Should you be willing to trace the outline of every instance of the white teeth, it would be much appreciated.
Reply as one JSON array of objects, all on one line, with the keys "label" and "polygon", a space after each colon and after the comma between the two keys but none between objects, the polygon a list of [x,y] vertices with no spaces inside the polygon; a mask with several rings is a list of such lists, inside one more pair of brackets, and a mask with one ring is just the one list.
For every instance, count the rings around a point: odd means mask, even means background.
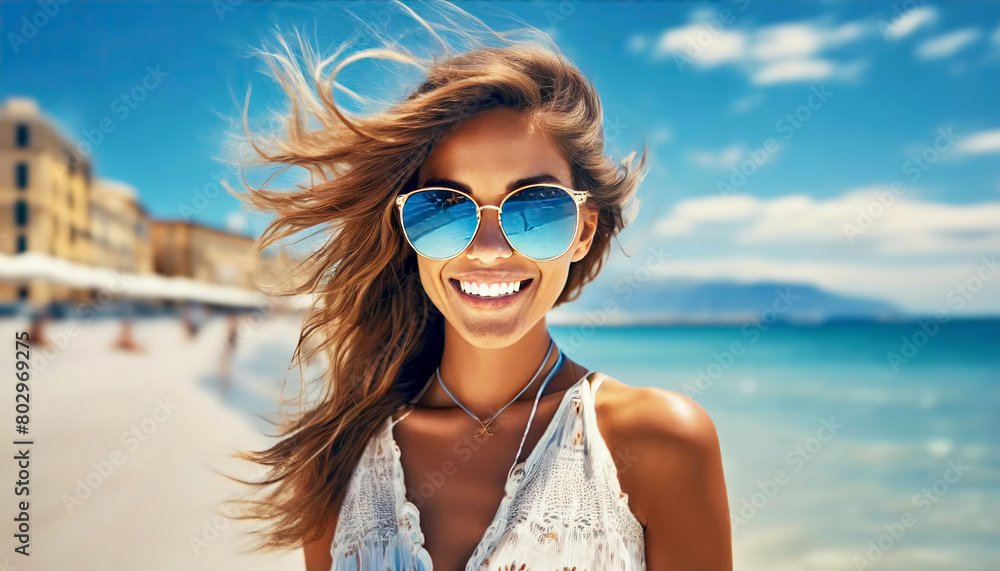
[{"label": "white teeth", "polygon": [[464,281],[460,282],[462,291],[469,294],[485,297],[494,297],[513,294],[519,291],[520,282],[502,282],[489,284]]}]

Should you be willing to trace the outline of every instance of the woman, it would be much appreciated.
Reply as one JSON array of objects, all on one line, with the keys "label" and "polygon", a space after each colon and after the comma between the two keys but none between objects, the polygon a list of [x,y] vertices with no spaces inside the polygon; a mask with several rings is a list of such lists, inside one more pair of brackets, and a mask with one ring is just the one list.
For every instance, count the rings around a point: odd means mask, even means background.
[{"label": "woman", "polygon": [[265,163],[305,167],[313,181],[287,193],[251,188],[246,201],[277,215],[258,243],[259,248],[304,229],[328,225],[334,235],[302,265],[302,279],[289,292],[317,292],[318,302],[306,316],[302,340],[317,334],[330,361],[321,400],[284,428],[283,439],[270,449],[241,456],[271,467],[268,498],[250,503],[248,517],[269,520],[263,547],[303,546],[307,569],[574,569],[731,570],[730,524],[718,441],[712,421],[700,406],[681,394],[656,388],[635,388],[566,358],[547,331],[546,312],[574,298],[599,272],[644,172],[645,160],[633,168],[631,155],[619,165],[604,154],[601,105],[593,85],[553,47],[502,37],[504,46],[473,49],[425,64],[427,78],[403,100],[383,111],[347,118],[332,99],[333,78],[344,65],[365,55],[422,65],[426,63],[401,51],[373,50],[344,60],[324,79],[313,55],[306,54],[318,86],[311,91],[290,54],[264,54],[293,101],[286,132],[270,146],[254,145]]}]

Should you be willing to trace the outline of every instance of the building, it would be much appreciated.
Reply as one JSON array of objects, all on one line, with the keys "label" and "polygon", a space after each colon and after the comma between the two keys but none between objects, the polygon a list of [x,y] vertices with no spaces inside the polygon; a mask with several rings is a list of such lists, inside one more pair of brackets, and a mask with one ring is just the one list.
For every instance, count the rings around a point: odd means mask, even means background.
[{"label": "building", "polygon": [[254,288],[252,280],[256,272],[257,263],[251,255],[254,238],[216,229],[197,223],[180,220],[152,220],[151,227],[154,267],[156,272],[168,276],[178,276],[216,284],[247,288]]},{"label": "building", "polygon": [[[180,220],[152,220],[139,201],[139,193],[126,183],[93,178],[85,144],[77,144],[59,133],[52,120],[42,115],[33,99],[9,98],[0,110],[0,255],[37,253],[82,267],[110,269],[127,274],[159,274],[249,290],[257,290],[256,283],[272,283],[277,276],[283,276],[294,261],[285,249],[273,247],[256,256],[252,254],[254,238]],[[101,293],[88,285],[64,285],[71,282],[64,276],[44,279],[15,278],[22,281],[0,281],[0,304],[27,302],[37,307],[53,302],[88,303]]]},{"label": "building", "polygon": [[92,186],[89,217],[92,246],[92,257],[90,261],[92,265],[111,268],[123,272],[138,274],[153,274],[154,268],[149,216],[138,200],[138,195],[135,189],[123,183],[106,180],[99,180]]},{"label": "building", "polygon": [[[72,143],[57,132],[51,120],[43,116],[34,100],[10,97],[0,109],[0,253],[11,255],[26,252],[38,252],[82,264],[90,263],[93,255],[90,234],[89,206],[92,182],[91,163]],[[68,287],[45,282],[36,282],[29,284],[0,283],[0,302],[21,300],[39,304],[55,301],[74,299],[80,301],[79,292],[72,292]]]}]

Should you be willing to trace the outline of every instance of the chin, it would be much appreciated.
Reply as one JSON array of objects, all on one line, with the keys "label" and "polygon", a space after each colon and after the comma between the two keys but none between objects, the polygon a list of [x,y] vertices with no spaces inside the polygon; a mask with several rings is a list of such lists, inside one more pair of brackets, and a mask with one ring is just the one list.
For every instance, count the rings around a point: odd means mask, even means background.
[{"label": "chin", "polygon": [[528,330],[511,323],[499,323],[493,324],[480,321],[476,323],[466,324],[455,328],[468,343],[481,349],[495,349],[509,346],[517,342]]}]

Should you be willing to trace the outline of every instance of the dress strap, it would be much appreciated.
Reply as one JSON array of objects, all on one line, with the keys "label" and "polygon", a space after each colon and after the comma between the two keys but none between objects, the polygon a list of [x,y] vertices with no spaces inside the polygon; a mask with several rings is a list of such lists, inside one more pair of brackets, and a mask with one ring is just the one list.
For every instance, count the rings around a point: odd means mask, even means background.
[{"label": "dress strap", "polygon": [[514,462],[508,472],[508,481],[517,464],[525,441],[537,408],[538,402],[547,385],[564,361],[565,356],[561,349],[562,348],[558,348],[558,356],[556,362],[548,373],[537,392],[532,409],[515,458]]},{"label": "dress strap", "polygon": [[[591,392],[592,395],[595,395],[605,377],[603,374],[597,377],[597,378],[590,382]],[[591,371],[588,371],[588,377],[591,373]]]},{"label": "dress strap", "polygon": [[433,380],[429,379],[424,386],[413,398],[408,401],[409,409],[404,412],[403,415],[396,419],[391,419],[391,426],[392,426],[401,421],[412,412],[414,408],[412,405],[416,403],[424,394],[432,384]]},{"label": "dress strap", "polygon": [[401,421],[413,411],[413,407],[411,407],[403,413],[399,418],[394,419],[393,420],[391,414],[390,417],[390,426],[394,426],[396,424]]},{"label": "dress strap", "polygon": [[433,378],[429,378],[422,389],[409,401],[410,405],[416,403],[426,392],[433,382]]},{"label": "dress strap", "polygon": [[[614,466],[613,458],[605,440],[599,430],[596,413],[596,393],[606,376],[602,373],[597,373],[598,377],[589,382],[589,390],[582,393],[583,403],[582,419],[584,426],[584,432],[582,445],[584,453],[588,460],[584,465],[584,472],[587,478],[593,477],[596,465],[609,465]],[[591,371],[588,375],[595,373]]]}]

